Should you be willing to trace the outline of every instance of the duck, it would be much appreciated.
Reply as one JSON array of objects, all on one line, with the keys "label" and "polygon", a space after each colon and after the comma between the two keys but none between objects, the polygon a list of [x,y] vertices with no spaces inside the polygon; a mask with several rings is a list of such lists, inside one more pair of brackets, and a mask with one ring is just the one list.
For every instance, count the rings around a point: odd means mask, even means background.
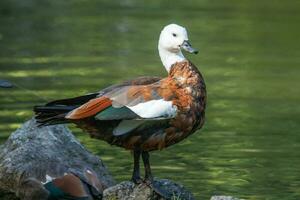
[{"label": "duck", "polygon": [[[157,150],[162,150],[183,140],[198,130],[203,127],[205,121],[206,95],[206,87],[203,76],[199,70],[190,60],[186,59],[182,51],[194,54],[199,53],[192,46],[188,38],[188,34],[185,27],[175,24],[169,24],[164,27],[160,34],[158,44],[158,50],[161,61],[168,74],[166,77],[148,76],[139,77],[119,84],[113,85],[96,92],[77,97],[52,101],[43,105],[34,106],[35,118],[39,126],[44,126],[68,123],[72,123],[86,132],[93,138],[106,141],[107,143],[121,147],[131,151],[133,155],[133,170],[131,180],[137,184],[146,183],[156,189],[150,165],[150,157],[149,152]],[[145,172],[143,180],[140,175],[140,158],[142,158]]]},{"label": "duck", "polygon": [[53,177],[47,174],[46,175],[46,182],[41,182],[43,186],[48,192],[48,200],[68,199],[73,200],[85,200],[102,199],[103,186],[94,171],[90,169],[87,169],[82,172],[74,171],[76,170],[71,170],[63,175],[58,177]]},{"label": "duck", "polygon": [[60,200],[64,199],[73,200],[98,200],[102,199],[103,195],[103,190],[108,187],[98,179],[96,172],[86,167],[83,169],[74,169],[70,168],[61,174],[51,175],[45,172],[43,180],[40,180],[40,178],[29,176],[24,171],[21,175],[20,178],[19,191],[23,194],[24,199],[39,200],[43,199],[52,200]]}]

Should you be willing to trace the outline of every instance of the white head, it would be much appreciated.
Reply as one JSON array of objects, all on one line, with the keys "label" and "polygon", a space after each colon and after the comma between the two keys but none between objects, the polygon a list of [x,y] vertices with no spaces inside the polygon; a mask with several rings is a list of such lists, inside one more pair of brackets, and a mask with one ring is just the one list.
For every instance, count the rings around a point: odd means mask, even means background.
[{"label": "white head", "polygon": [[175,24],[171,24],[166,26],[165,26],[161,32],[158,45],[159,54],[163,64],[167,70],[169,73],[169,71],[171,67],[174,63],[184,61],[185,59],[181,51],[181,49],[183,49],[191,53],[193,53],[197,54],[198,52],[197,50],[193,49],[188,41],[188,37],[186,29],[183,27]]}]

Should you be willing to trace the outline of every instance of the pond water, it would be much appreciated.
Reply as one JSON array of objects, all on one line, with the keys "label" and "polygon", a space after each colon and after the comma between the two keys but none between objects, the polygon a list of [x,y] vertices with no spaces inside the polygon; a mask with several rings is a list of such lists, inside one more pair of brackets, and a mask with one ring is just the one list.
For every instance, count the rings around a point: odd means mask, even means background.
[{"label": "pond water", "polygon": [[[159,0],[150,2],[134,0],[115,1],[77,0],[72,1],[0,0],[0,79],[7,79],[17,84],[19,88],[11,89],[0,89],[0,138],[1,143],[26,120],[32,117],[32,106],[51,100],[76,96],[99,90],[105,87],[137,76],[150,75],[167,76],[157,54],[157,42],[160,31],[164,25],[175,22],[188,28],[191,43],[201,51],[199,55],[186,55],[201,70],[207,83],[208,97],[207,118],[205,127],[184,141],[165,150],[152,153],[151,157],[154,176],[161,178],[167,178],[180,182],[193,192],[198,199],[207,199],[214,194],[231,195],[247,199],[300,199],[300,91],[300,41],[300,1],[294,0],[279,1],[257,0],[230,0],[226,1],[206,0],[165,1]],[[132,159],[130,153],[117,147],[112,147],[101,141],[91,139],[74,126],[70,126],[80,141],[91,151],[102,157],[117,181],[127,180],[131,177]]]}]

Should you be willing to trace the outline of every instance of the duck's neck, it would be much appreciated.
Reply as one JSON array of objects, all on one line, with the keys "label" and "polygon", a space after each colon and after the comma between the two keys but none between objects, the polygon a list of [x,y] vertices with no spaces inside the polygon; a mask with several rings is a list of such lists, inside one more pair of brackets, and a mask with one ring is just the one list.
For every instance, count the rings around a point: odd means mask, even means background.
[{"label": "duck's neck", "polygon": [[171,52],[166,50],[159,45],[158,48],[160,57],[162,62],[164,66],[168,72],[169,74],[172,65],[176,63],[177,62],[181,62],[185,60],[186,60],[181,51],[175,52]]}]

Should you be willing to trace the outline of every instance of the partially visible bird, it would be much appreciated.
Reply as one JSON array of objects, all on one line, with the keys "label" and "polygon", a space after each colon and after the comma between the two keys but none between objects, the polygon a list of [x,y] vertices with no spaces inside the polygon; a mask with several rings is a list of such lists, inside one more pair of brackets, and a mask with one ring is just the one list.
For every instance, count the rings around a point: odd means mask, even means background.
[{"label": "partially visible bird", "polygon": [[86,169],[83,174],[75,171],[72,171],[60,177],[54,178],[48,175],[46,176],[47,180],[43,184],[44,188],[48,191],[49,194],[48,199],[51,200],[65,199],[74,200],[91,200],[102,199],[103,188],[94,171],[90,171],[92,170]]},{"label": "partially visible bird", "polygon": [[25,171],[20,177],[19,181],[18,190],[19,196],[21,195],[22,199],[39,200],[43,199],[52,200],[98,200],[102,199],[103,195],[103,191],[107,186],[102,183],[97,177],[97,174],[92,170],[87,168],[83,170],[68,169],[63,175],[55,176],[51,176],[47,173],[44,180],[38,180],[39,178],[28,176]]},{"label": "partially visible bird", "polygon": [[149,158],[149,152],[155,150],[160,150],[174,144],[179,142],[202,127],[204,123],[206,100],[206,89],[203,77],[195,65],[185,58],[181,51],[182,49],[188,52],[197,54],[197,52],[189,43],[187,31],[184,27],[175,24],[171,24],[164,27],[160,34],[158,45],[158,49],[161,60],[169,75],[165,78],[153,77],[142,77],[109,87],[98,92],[85,95],[73,98],[53,101],[42,106],[36,106],[34,109],[37,121],[41,126],[65,123],[74,123],[79,127],[90,134],[90,136],[124,148],[133,151],[134,165],[132,180],[136,183],[141,183],[139,163],[140,156],[142,157],[145,168],[145,180],[149,183],[153,183],[153,178],[150,167]]}]

